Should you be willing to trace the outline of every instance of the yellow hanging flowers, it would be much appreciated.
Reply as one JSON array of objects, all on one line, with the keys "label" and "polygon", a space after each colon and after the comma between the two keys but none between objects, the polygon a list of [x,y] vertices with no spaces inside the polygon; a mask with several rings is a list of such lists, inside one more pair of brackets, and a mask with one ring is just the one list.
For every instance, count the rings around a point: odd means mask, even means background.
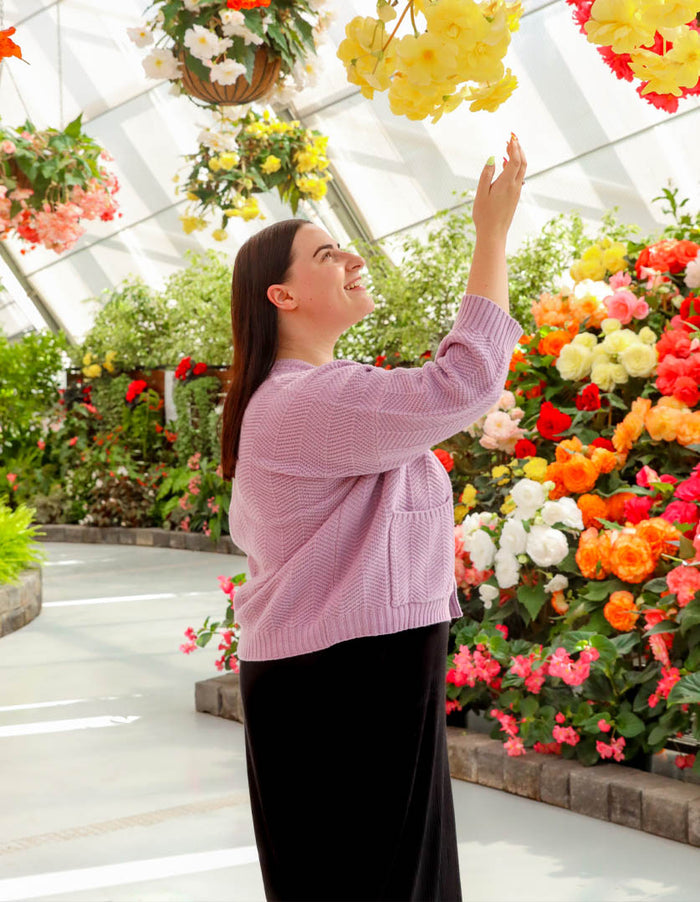
[{"label": "yellow hanging flowers", "polygon": [[[377,17],[355,17],[346,27],[346,39],[340,43],[337,54],[346,67],[348,81],[359,86],[363,95],[371,99],[376,90],[387,91],[392,113],[416,120],[431,116],[434,123],[445,113],[453,111],[465,100],[471,101],[470,109],[493,111],[511,95],[517,85],[517,78],[504,67],[503,60],[509,46],[511,32],[517,30],[521,13],[520,0],[491,0],[479,3],[474,0],[408,0],[392,32],[387,34],[386,23],[393,19],[399,0],[377,0]],[[397,32],[409,12],[414,33],[397,38]],[[425,24],[421,29],[416,18],[418,12],[425,18]]]}]

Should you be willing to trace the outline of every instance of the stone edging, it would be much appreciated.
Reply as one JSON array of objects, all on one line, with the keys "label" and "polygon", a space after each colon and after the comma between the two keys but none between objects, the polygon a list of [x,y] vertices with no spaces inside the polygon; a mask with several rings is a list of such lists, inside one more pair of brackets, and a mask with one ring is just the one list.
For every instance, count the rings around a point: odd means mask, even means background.
[{"label": "stone edging", "polygon": [[[528,751],[524,756],[508,757],[501,742],[481,733],[448,726],[448,747],[451,775],[456,778],[507,792],[695,846],[700,846],[700,785],[680,782],[671,778],[615,764],[608,764],[586,767],[576,761]],[[238,675],[229,673],[195,683],[195,706],[197,711],[244,722]]]},{"label": "stone edging", "polygon": [[37,539],[47,542],[62,542],[131,545],[157,547],[245,556],[243,552],[235,546],[229,536],[222,536],[215,542],[209,537],[201,533],[191,533],[153,528],[97,527],[61,524],[39,524]]},{"label": "stone edging", "polygon": [[40,614],[42,603],[42,571],[38,569],[29,569],[21,572],[18,585],[6,584],[0,585],[0,637],[20,629]]}]

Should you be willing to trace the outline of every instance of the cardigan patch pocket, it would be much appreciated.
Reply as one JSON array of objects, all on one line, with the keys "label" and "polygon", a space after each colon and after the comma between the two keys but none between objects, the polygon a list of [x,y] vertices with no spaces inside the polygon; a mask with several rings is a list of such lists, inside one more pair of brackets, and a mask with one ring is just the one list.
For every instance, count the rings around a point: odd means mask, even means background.
[{"label": "cardigan patch pocket", "polygon": [[395,607],[413,603],[431,602],[449,597],[452,590],[455,570],[454,553],[454,508],[452,498],[437,507],[420,511],[401,511],[393,513],[389,529],[390,604]]}]

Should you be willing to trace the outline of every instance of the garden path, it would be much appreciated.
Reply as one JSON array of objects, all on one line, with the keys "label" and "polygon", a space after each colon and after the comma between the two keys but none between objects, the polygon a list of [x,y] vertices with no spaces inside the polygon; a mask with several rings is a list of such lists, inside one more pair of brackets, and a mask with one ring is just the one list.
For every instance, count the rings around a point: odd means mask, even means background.
[{"label": "garden path", "polygon": [[[246,790],[242,725],[194,711],[194,682],[212,676],[215,647],[185,657],[178,651],[186,626],[198,626],[206,616],[224,611],[216,576],[244,571],[244,558],[138,547],[50,544],[44,576],[44,612],[33,622],[0,642],[0,900],[164,900],[251,902],[264,899]],[[453,781],[464,897],[472,902],[511,900],[583,900],[631,902],[639,900],[695,901],[700,878],[700,857],[697,849],[473,784]]]}]

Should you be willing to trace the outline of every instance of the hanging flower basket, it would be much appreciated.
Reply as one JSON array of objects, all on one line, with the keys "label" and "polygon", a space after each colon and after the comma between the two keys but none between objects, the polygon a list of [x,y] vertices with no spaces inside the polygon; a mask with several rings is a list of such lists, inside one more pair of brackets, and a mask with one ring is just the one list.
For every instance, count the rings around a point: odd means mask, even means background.
[{"label": "hanging flower basket", "polygon": [[154,0],[146,11],[155,13],[141,26],[127,29],[128,36],[138,47],[156,46],[142,62],[148,77],[170,80],[189,96],[208,105],[246,104],[278,92],[274,99],[281,101],[288,90],[302,88],[310,74],[309,56],[315,54],[318,41],[327,24],[327,17],[320,13],[317,0],[250,0],[246,4],[231,1],[226,4],[209,2],[196,3],[191,0]]},{"label": "hanging flower basket", "polygon": [[267,96],[274,87],[278,79],[281,66],[280,58],[271,56],[266,47],[260,47],[256,52],[252,75],[250,80],[242,73],[232,85],[225,85],[200,78],[193,69],[187,66],[185,53],[180,52],[180,59],[182,66],[182,83],[184,92],[209,104],[222,105],[246,104]]},{"label": "hanging flower basket", "polygon": [[119,189],[117,178],[102,165],[112,159],[93,139],[83,133],[80,115],[62,131],[52,128],[37,130],[29,120],[17,129],[0,126],[0,238],[18,237],[33,247],[40,245],[59,253],[69,250],[85,231],[82,221],[98,219],[108,221],[114,218],[118,208],[114,196]]}]

